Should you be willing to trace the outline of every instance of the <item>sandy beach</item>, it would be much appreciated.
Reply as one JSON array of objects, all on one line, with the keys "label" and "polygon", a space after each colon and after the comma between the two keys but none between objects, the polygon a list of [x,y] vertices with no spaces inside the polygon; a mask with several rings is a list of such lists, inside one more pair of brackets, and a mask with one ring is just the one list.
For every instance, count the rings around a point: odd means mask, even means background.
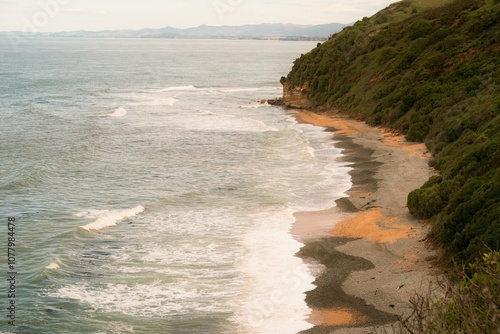
[{"label": "sandy beach", "polygon": [[313,310],[308,321],[316,326],[302,334],[322,333],[373,333],[374,327],[389,324],[397,320],[397,316],[407,314],[410,310],[409,300],[414,293],[428,290],[430,282],[434,281],[437,273],[428,260],[434,253],[426,245],[425,239],[427,232],[425,225],[410,215],[406,207],[406,200],[409,192],[421,186],[435,171],[427,165],[430,155],[423,144],[407,143],[402,136],[380,128],[369,126],[362,122],[340,116],[332,117],[305,111],[296,111],[295,116],[299,122],[325,127],[325,131],[331,131],[335,146],[343,149],[345,159],[351,167],[352,187],[345,198],[338,200],[336,206],[327,210],[312,212],[299,212],[295,214],[296,221],[291,230],[292,235],[305,244],[298,255],[306,261],[323,264],[324,268],[313,283],[318,287],[306,294],[306,301]]}]

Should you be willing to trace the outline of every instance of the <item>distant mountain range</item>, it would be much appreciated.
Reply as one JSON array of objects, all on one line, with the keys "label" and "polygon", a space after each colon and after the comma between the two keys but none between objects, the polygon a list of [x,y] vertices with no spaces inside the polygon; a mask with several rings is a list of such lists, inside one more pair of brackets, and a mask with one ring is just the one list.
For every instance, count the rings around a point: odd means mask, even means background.
[{"label": "distant mountain range", "polygon": [[70,38],[159,38],[182,39],[267,39],[294,40],[325,40],[331,35],[338,32],[347,25],[338,23],[330,23],[332,24],[312,25],[280,24],[265,24],[234,26],[210,26],[204,25],[192,28],[180,29],[172,27],[168,27],[157,29],[125,30],[87,31],[82,30],[78,31],[64,32],[42,32],[38,33],[24,32],[0,32],[0,36],[11,35],[22,37],[47,37]]}]

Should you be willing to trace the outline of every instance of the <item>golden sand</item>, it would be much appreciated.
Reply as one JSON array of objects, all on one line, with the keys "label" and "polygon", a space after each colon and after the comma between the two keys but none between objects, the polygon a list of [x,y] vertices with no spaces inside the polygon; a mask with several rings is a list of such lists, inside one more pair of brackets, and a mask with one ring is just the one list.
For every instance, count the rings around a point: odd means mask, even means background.
[{"label": "golden sand", "polygon": [[336,134],[353,135],[359,133],[363,133],[366,128],[362,123],[345,118],[333,118],[326,115],[318,114],[308,111],[304,111],[302,110],[297,112],[296,118],[299,123],[305,123],[323,127],[333,127],[337,129]]},{"label": "golden sand", "polygon": [[336,224],[334,228],[330,231],[331,235],[337,237],[365,238],[371,242],[380,243],[392,243],[399,239],[409,237],[411,228],[406,224],[401,224],[398,217],[384,216],[380,208],[373,208],[366,211],[360,211],[353,217]]},{"label": "golden sand", "polygon": [[351,325],[360,322],[365,321],[366,317],[360,314],[353,310],[347,309],[314,309],[311,313],[307,321],[312,324],[316,326],[332,326]]}]

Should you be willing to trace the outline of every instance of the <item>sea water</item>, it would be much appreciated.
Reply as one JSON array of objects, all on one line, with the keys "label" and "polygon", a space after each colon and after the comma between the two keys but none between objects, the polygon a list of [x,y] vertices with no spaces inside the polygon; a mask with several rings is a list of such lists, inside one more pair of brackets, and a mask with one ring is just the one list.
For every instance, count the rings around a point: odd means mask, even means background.
[{"label": "sea water", "polygon": [[[349,168],[341,160],[341,151],[333,146],[332,134],[319,127],[297,123],[291,113],[259,101],[281,96],[280,77],[289,71],[295,58],[315,47],[313,42],[216,40],[80,39],[27,39],[14,47],[0,39],[0,274],[1,332],[46,333],[296,333],[312,326],[305,319],[310,311],[304,300],[305,292],[314,288],[310,265],[294,255],[302,246],[289,232],[296,211],[328,208],[350,187]],[[15,217],[15,267],[15,297],[9,296],[8,217]],[[15,301],[15,328],[8,323],[10,301]]]}]

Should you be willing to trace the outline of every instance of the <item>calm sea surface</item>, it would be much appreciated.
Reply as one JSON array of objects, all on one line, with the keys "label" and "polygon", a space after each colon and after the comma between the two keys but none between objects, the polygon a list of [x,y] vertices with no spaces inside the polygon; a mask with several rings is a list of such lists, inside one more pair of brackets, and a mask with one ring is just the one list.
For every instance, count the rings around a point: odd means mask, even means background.
[{"label": "calm sea surface", "polygon": [[[333,146],[332,135],[321,128],[299,124],[285,111],[257,101],[282,95],[279,78],[289,72],[294,59],[316,46],[310,42],[199,40],[26,40],[14,50],[7,40],[0,40],[0,297],[0,331],[20,333],[291,333],[312,327],[305,320],[309,310],[304,301],[304,292],[313,288],[312,267],[293,255],[303,246],[289,234],[295,211],[327,208],[350,187],[349,168],[340,160],[341,152]],[[8,266],[8,217],[15,217],[15,267]],[[16,328],[9,326],[7,317],[11,300],[15,301]],[[8,271],[15,271],[15,298],[9,298]]]}]

